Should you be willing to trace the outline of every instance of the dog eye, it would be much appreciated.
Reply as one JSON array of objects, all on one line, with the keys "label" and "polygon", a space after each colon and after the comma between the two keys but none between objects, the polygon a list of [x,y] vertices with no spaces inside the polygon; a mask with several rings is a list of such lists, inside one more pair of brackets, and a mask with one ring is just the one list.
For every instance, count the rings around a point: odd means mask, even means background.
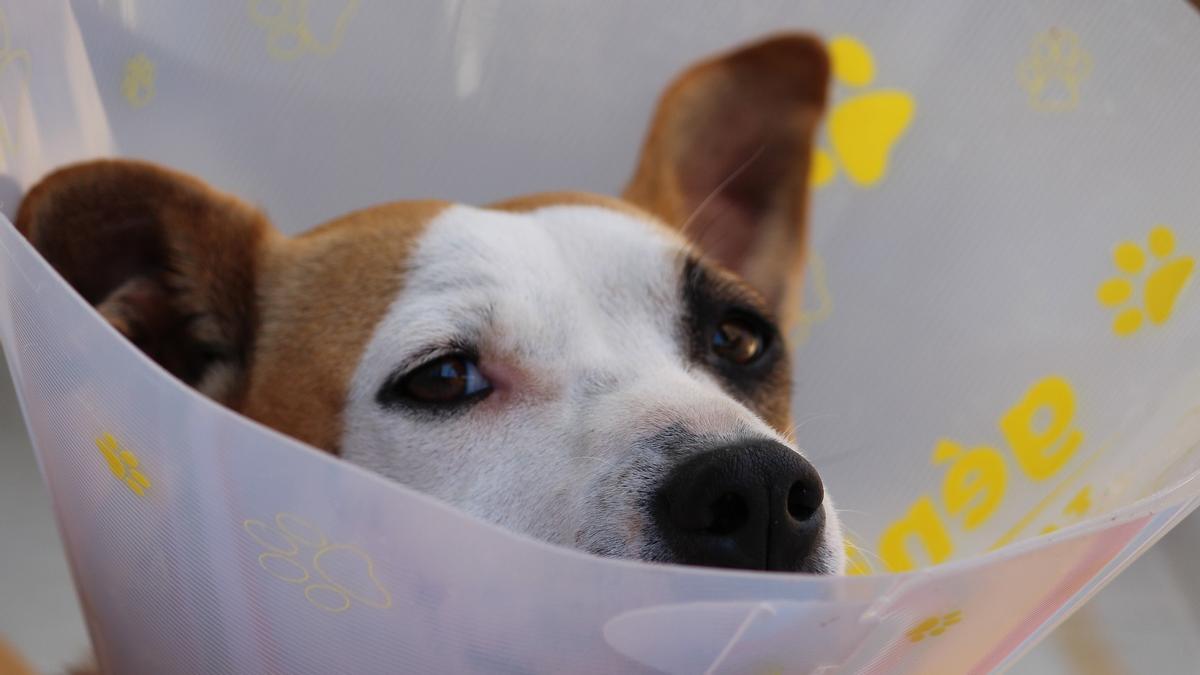
[{"label": "dog eye", "polygon": [[483,396],[491,391],[491,385],[480,371],[476,362],[467,356],[459,355],[452,355],[439,358],[412,371],[401,379],[399,383],[400,393],[405,397],[422,403],[439,404],[452,404]]},{"label": "dog eye", "polygon": [[745,317],[734,315],[725,318],[717,325],[712,335],[711,342],[712,351],[720,358],[738,365],[749,365],[760,357],[768,345],[769,333],[761,322]]}]

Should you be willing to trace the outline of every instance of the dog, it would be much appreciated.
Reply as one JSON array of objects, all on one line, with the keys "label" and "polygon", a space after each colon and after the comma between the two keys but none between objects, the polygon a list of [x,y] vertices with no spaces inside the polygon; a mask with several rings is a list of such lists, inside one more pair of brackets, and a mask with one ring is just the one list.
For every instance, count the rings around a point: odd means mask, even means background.
[{"label": "dog", "polygon": [[572,191],[519,197],[481,208],[435,201],[404,201],[358,210],[296,237],[286,237],[257,209],[184,173],[133,160],[96,160],[59,169],[28,191],[15,225],[55,269],[126,338],[179,379],[205,395],[261,423],[507,528],[598,555],[703,566],[826,574],[843,573],[844,553],[839,518],[816,470],[792,442],[790,427],[791,368],[783,327],[798,308],[807,226],[809,168],[815,133],[826,106],[831,64],[819,39],[786,33],[735,49],[689,67],[662,93],[630,180],[620,199]]}]

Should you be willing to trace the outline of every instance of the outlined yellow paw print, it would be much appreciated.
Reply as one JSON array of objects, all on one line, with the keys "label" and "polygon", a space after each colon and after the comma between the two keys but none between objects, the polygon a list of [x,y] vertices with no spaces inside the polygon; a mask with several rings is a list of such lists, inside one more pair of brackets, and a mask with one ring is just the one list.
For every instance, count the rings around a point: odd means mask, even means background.
[{"label": "outlined yellow paw print", "polygon": [[886,176],[892,149],[907,130],[915,113],[916,103],[910,93],[897,89],[867,89],[875,80],[874,58],[866,45],[853,36],[841,35],[833,38],[828,44],[835,80],[845,87],[864,90],[834,104],[826,122],[832,151],[819,148],[815,151],[810,176],[810,185],[814,188],[824,187],[835,179],[840,168],[851,182],[862,187],[872,187]]},{"label": "outlined yellow paw print", "polygon": [[[10,32],[6,15],[0,10],[0,76],[10,68],[18,63],[25,67],[17,73],[27,84],[30,76],[30,56],[27,50],[12,48]],[[8,122],[1,109],[0,111],[0,168],[4,168],[7,163],[7,159],[16,149],[16,144],[10,133]]]},{"label": "outlined yellow paw print", "polygon": [[806,273],[808,278],[803,287],[806,292],[811,290],[815,304],[810,304],[807,300],[801,304],[801,309],[796,316],[790,328],[791,345],[795,347],[806,343],[814,327],[828,320],[833,311],[833,300],[828,285],[824,259],[813,251],[809,256]]},{"label": "outlined yellow paw print", "polygon": [[144,54],[139,54],[126,61],[121,88],[123,96],[132,107],[139,108],[148,104],[155,94],[155,64]]},{"label": "outlined yellow paw print", "polygon": [[[267,52],[275,59],[281,61],[292,61],[307,53],[322,56],[332,55],[342,45],[348,23],[358,9],[359,0],[248,0],[249,13],[252,21],[267,31]],[[310,1],[322,7],[337,10],[331,21],[320,21],[320,25],[328,28],[327,37],[321,39],[314,35],[310,15]]]},{"label": "outlined yellow paw print", "polygon": [[1035,110],[1046,112],[1059,112],[1072,110],[1079,105],[1082,84],[1092,73],[1092,59],[1089,53],[1083,49],[1079,36],[1071,31],[1059,28],[1052,28],[1035,36],[1027,57],[1018,65],[1017,79],[1029,95],[1029,105]]},{"label": "outlined yellow paw print", "polygon": [[931,616],[921,621],[908,630],[906,634],[910,642],[917,643],[929,638],[937,637],[943,634],[953,626],[962,620],[962,610],[956,610],[946,614]]},{"label": "outlined yellow paw print", "polygon": [[265,550],[258,557],[259,565],[272,576],[285,582],[304,586],[304,595],[310,604],[327,612],[338,613],[346,611],[356,602],[379,610],[392,607],[392,598],[375,575],[374,562],[367,553],[352,545],[332,543],[320,529],[301,517],[286,513],[278,513],[274,520],[274,527],[253,518],[243,521],[243,530]]},{"label": "outlined yellow paw print", "polygon": [[[1101,283],[1096,291],[1100,304],[1118,311],[1112,323],[1112,331],[1119,336],[1128,336],[1136,333],[1147,318],[1153,325],[1162,325],[1171,317],[1178,297],[1192,276],[1196,259],[1185,254],[1172,257],[1175,251],[1175,233],[1166,225],[1158,225],[1149,232],[1147,241],[1150,258],[1137,242],[1125,241],[1118,244],[1113,251],[1114,264],[1121,273]],[[1142,284],[1142,296],[1139,301],[1132,296],[1138,283]],[[1149,264],[1150,268],[1143,281],[1138,278]]]},{"label": "outlined yellow paw print", "polygon": [[142,496],[151,486],[151,482],[139,468],[140,462],[135,453],[122,447],[115,437],[108,432],[93,440],[102,454],[111,473],[117,478],[122,480],[135,494]]}]

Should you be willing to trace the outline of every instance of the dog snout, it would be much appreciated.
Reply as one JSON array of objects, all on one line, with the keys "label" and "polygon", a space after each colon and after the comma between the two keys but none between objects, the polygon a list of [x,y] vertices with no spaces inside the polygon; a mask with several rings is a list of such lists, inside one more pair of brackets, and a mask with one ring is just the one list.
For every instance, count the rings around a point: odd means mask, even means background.
[{"label": "dog snout", "polygon": [[657,496],[655,519],[660,534],[678,563],[718,567],[788,571],[816,571],[813,555],[821,540],[825,524],[823,484],[815,468],[795,451],[775,441],[759,441],[711,449],[690,458],[670,472]]}]

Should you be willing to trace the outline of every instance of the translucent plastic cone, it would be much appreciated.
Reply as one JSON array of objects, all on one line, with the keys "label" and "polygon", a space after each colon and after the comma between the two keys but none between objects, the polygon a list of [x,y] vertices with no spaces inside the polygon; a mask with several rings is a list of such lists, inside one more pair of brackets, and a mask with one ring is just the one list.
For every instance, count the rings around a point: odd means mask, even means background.
[{"label": "translucent plastic cone", "polygon": [[569,9],[538,3],[369,3],[351,0],[168,4],[135,0],[65,3],[0,2],[0,199],[10,218],[25,188],[60,164],[100,155],[136,156],[193,173],[265,207],[279,227],[294,233],[351,209],[404,197],[441,197],[472,203],[556,187],[615,192],[628,174],[657,91],[688,62],[770,32],[804,28],[828,39],[837,78],[812,177],[815,204],[804,312],[795,333],[797,439],[822,473],[851,531],[851,576],[836,578],[717,571],[601,559],[516,536],[247,421],[179,384],[115,333],[48,267],[7,222],[0,223],[0,332],[102,665],[116,672],[984,672],[1010,663],[1196,506],[1200,493],[1200,298],[1194,287],[1200,232],[1195,196],[1200,147],[1191,142],[1200,110],[1200,19],[1187,2],[1009,6],[983,1],[882,6],[876,2],[736,4],[699,11],[687,3],[605,2]]}]

